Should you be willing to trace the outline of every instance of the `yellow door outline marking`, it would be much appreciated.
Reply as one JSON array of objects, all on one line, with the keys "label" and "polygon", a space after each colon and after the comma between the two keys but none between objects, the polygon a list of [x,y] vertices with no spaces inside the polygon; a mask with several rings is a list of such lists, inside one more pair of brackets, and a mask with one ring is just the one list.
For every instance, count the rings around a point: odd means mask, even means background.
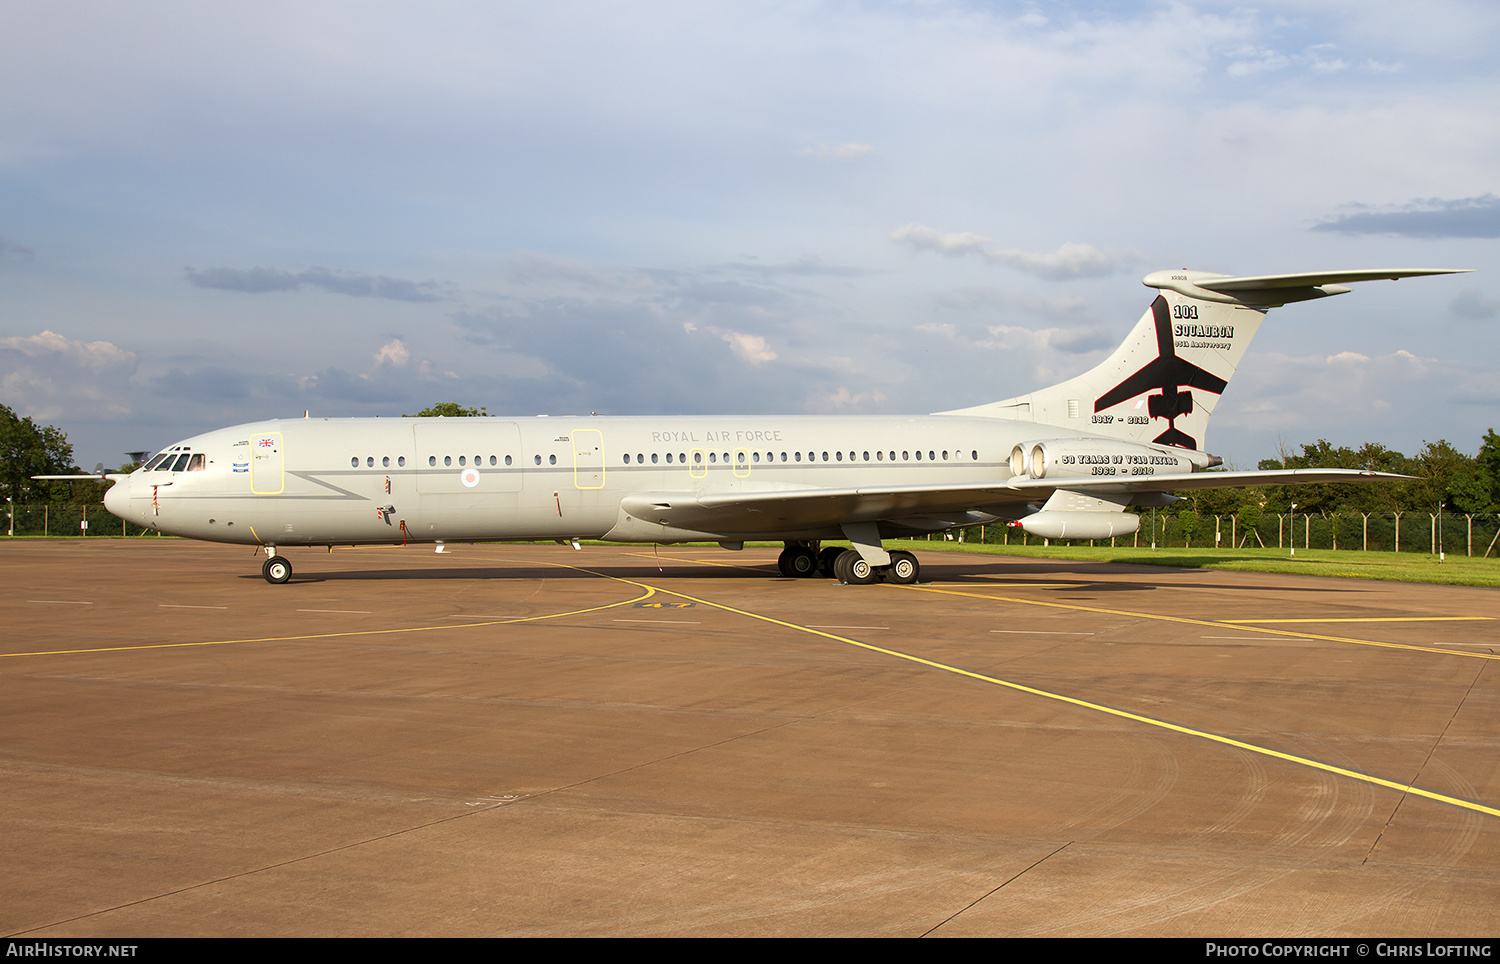
[{"label": "yellow door outline marking", "polygon": [[[606,469],[602,441],[602,431],[595,429],[575,429],[570,434],[574,465],[574,484],[576,489],[585,490],[604,488]],[[584,484],[589,473],[591,467],[587,463],[580,465],[580,455],[595,458],[590,453],[586,440],[580,448],[581,436],[593,435],[596,446],[594,450],[597,454],[597,484]]]}]

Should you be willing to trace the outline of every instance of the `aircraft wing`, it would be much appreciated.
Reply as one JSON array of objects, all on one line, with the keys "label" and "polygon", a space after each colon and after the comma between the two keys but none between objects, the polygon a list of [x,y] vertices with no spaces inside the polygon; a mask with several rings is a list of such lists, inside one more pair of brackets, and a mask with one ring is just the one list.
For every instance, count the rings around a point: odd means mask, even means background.
[{"label": "aircraft wing", "polygon": [[1271,485],[1376,481],[1409,481],[1417,477],[1357,469],[1313,468],[1309,469],[1179,473],[1149,476],[1091,477],[1047,479],[1014,479],[1009,484],[1015,490],[1029,492],[1051,492],[1059,489],[1079,492],[1118,493],[1166,492],[1198,489],[1229,488]]},{"label": "aircraft wing", "polygon": [[1101,496],[1281,484],[1410,480],[1410,476],[1351,469],[1296,469],[1259,471],[1178,473],[1168,475],[1042,479],[1016,478],[1001,482],[954,485],[949,484],[680,492],[637,493],[622,500],[622,508],[637,519],[682,529],[732,533],[778,532],[863,522],[874,522],[987,511],[1028,502],[1042,501],[1058,490]]}]

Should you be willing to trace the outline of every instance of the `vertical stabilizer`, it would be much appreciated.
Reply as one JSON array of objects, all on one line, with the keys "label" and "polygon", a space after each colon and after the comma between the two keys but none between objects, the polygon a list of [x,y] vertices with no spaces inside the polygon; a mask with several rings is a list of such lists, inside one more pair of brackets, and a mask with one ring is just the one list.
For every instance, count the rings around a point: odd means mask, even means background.
[{"label": "vertical stabilizer", "polygon": [[1045,389],[990,404],[940,414],[1009,418],[1063,428],[1070,433],[1098,435],[1136,442],[1202,450],[1208,420],[1270,307],[1349,292],[1338,283],[1454,272],[1447,269],[1380,269],[1306,274],[1240,277],[1185,270],[1159,271],[1145,277],[1144,283],[1160,292],[1125,340],[1104,362],[1084,374]]}]

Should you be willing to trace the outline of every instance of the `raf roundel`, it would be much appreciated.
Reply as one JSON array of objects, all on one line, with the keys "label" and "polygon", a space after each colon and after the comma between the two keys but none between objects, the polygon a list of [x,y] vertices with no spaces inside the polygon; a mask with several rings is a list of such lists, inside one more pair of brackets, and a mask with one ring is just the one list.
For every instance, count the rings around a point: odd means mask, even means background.
[{"label": "raf roundel", "polygon": [[465,487],[473,488],[479,483],[479,474],[477,470],[473,468],[467,468],[460,473],[460,480]]}]

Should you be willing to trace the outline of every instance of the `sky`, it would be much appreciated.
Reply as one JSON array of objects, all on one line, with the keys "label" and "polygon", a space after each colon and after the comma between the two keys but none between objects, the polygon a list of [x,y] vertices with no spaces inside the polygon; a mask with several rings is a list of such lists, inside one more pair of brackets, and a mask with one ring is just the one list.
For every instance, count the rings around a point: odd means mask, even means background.
[{"label": "sky", "polygon": [[895,2],[669,3],[7,2],[0,6],[0,404],[66,431],[86,469],[230,424],[277,417],[396,416],[449,400],[497,414],[922,413],[977,405],[1048,385],[1092,367],[1123,338],[1154,296],[1139,280],[1153,270],[1182,267],[1241,275],[1369,267],[1470,268],[1473,274],[1359,284],[1350,295],[1273,310],[1218,407],[1204,446],[1240,469],[1322,437],[1340,446],[1376,441],[1409,454],[1442,438],[1471,453],[1500,418],[1500,93],[1500,6],[1482,2],[1109,3]]}]

